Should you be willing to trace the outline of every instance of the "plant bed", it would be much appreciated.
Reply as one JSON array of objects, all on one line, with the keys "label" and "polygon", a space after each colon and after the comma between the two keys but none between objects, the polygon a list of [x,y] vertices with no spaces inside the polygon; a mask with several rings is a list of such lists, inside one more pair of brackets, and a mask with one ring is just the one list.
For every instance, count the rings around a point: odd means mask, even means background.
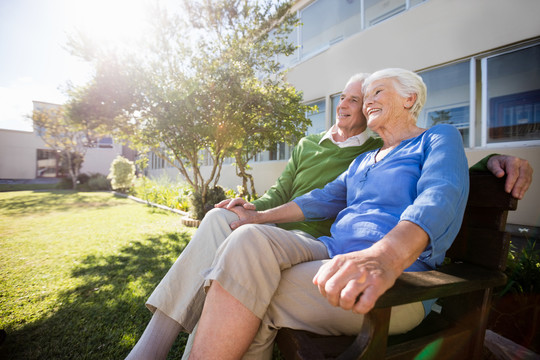
[{"label": "plant bed", "polygon": [[540,251],[536,236],[532,239],[528,237],[529,229],[520,229],[526,234],[520,236],[516,234],[513,236],[506,271],[508,282],[505,288],[494,296],[488,322],[488,328],[500,335],[535,352],[540,354]]},{"label": "plant bed", "polygon": [[201,222],[201,220],[198,220],[187,217],[183,217],[182,220],[182,224],[185,226],[198,228]]},{"label": "plant bed", "polygon": [[540,353],[540,294],[507,294],[499,298],[494,298],[492,306],[488,326],[489,329],[502,336],[537,353]]}]

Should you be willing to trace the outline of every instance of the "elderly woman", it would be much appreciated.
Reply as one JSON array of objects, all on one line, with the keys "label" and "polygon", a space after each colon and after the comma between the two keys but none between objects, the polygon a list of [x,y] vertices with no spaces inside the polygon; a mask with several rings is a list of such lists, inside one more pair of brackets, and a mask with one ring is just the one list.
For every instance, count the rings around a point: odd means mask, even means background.
[{"label": "elderly woman", "polygon": [[[427,130],[416,126],[416,118],[426,99],[426,88],[420,77],[412,72],[400,69],[389,69],[375,72],[364,81],[364,100],[363,109],[369,128],[378,133],[383,141],[383,147],[359,156],[343,174],[322,189],[318,189],[276,208],[260,212],[233,208],[240,218],[232,227],[252,223],[237,229],[219,249],[212,267],[206,274],[207,297],[191,354],[194,359],[270,358],[272,343],[277,329],[284,326],[327,334],[352,334],[359,331],[363,315],[373,307],[378,297],[394,284],[396,278],[404,271],[427,271],[440,264],[459,229],[468,195],[468,170],[460,133],[453,126],[439,125]],[[257,224],[326,219],[336,217],[329,236],[317,240],[281,233],[281,229]],[[405,332],[416,326],[429,311],[431,303],[416,303],[393,308],[389,333]],[[287,284],[289,279],[297,279],[289,271],[300,271],[311,276],[313,282]]]}]

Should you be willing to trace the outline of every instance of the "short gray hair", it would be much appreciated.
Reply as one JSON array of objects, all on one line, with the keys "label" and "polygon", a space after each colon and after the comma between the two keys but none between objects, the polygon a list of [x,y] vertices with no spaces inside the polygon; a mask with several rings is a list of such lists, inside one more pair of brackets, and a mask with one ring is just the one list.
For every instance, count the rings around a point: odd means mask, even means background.
[{"label": "short gray hair", "polygon": [[361,82],[366,81],[364,80],[370,76],[370,74],[368,73],[357,73],[350,77],[345,86],[346,87],[350,84],[356,82]]},{"label": "short gray hair", "polygon": [[407,97],[415,93],[417,97],[415,102],[409,110],[414,117],[417,118],[421,111],[425,103],[427,90],[426,86],[421,77],[417,74],[408,70],[397,68],[389,68],[374,72],[368,78],[364,80],[363,87],[363,91],[364,93],[368,85],[375,81],[388,78],[393,79],[395,89],[402,97]]}]

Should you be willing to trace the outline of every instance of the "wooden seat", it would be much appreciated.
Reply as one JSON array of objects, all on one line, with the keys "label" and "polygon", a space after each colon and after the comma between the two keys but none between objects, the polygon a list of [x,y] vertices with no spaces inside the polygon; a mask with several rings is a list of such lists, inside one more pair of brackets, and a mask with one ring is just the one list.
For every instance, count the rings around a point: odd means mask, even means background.
[{"label": "wooden seat", "polygon": [[[483,351],[483,344],[493,289],[506,283],[504,271],[508,254],[510,238],[505,229],[508,211],[517,209],[517,200],[504,191],[504,179],[497,179],[491,174],[480,172],[470,172],[470,192],[462,226],[459,233],[447,254],[447,262],[437,270],[413,273],[403,273],[392,288],[380,297],[372,311],[366,315],[361,333],[357,337],[345,336],[322,336],[303,331],[284,328],[279,331],[276,340],[282,355],[285,359],[439,359],[480,359]],[[441,311],[432,311],[418,327],[403,335],[388,336],[390,308],[395,305],[437,298]]]}]

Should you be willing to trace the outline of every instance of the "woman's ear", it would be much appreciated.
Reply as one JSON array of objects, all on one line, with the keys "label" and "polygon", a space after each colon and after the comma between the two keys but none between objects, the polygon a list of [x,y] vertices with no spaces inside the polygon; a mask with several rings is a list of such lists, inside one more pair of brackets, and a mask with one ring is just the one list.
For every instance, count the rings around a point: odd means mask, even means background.
[{"label": "woman's ear", "polygon": [[415,103],[417,98],[417,94],[414,93],[409,96],[405,98],[404,104],[404,108],[408,109],[412,108],[412,107]]}]

